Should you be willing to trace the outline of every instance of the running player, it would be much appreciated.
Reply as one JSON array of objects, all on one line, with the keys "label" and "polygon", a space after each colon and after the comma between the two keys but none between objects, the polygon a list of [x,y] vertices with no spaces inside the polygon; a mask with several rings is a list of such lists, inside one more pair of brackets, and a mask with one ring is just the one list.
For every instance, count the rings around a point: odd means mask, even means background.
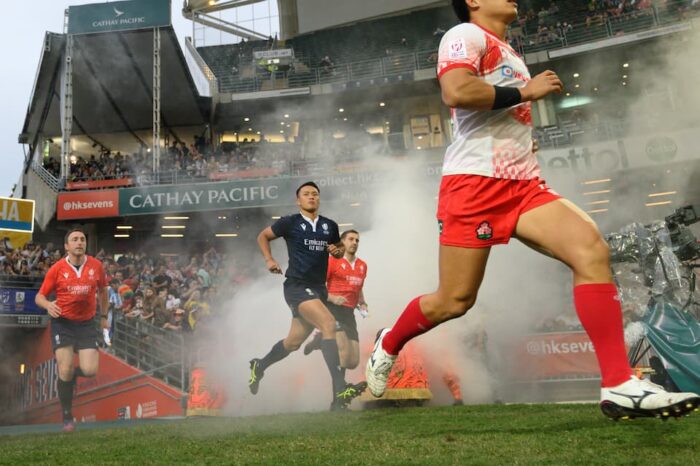
[{"label": "running player", "polygon": [[[342,233],[341,241],[345,249],[344,257],[340,258],[329,256],[328,270],[326,281],[328,292],[328,307],[336,321],[336,339],[340,354],[340,364],[343,371],[356,368],[359,363],[359,336],[354,311],[357,307],[363,315],[367,315],[368,307],[363,295],[363,286],[367,273],[367,264],[361,259],[356,256],[360,240],[359,233],[355,230],[349,230]],[[320,348],[321,334],[317,333],[313,340],[304,347],[304,354],[308,355],[313,351]]]},{"label": "running player", "polygon": [[287,246],[289,261],[284,284],[284,297],[292,312],[291,328],[286,338],[276,343],[265,357],[251,360],[249,387],[252,394],[256,394],[266,369],[298,349],[316,327],[320,330],[322,337],[320,347],[332,378],[333,396],[330,410],[345,410],[353,398],[358,397],[366,387],[366,383],[346,384],[340,364],[336,335],[335,320],[326,305],[328,292],[325,284],[329,254],[337,258],[343,257],[344,252],[336,222],[318,214],[320,202],[320,190],[314,182],[306,182],[297,189],[296,195],[300,213],[283,217],[258,235],[258,244],[270,273],[282,274],[281,266],[272,258],[270,242],[280,237],[284,238]]},{"label": "running player", "polygon": [[[92,320],[96,313],[96,296],[99,296],[102,329],[108,329],[108,290],[106,278],[102,263],[98,260],[85,254],[87,242],[85,232],[79,227],[74,227],[66,234],[64,244],[67,256],[55,264],[48,270],[41,287],[35,299],[36,304],[47,311],[51,318],[51,332],[52,344],[58,367],[58,377],[57,388],[63,416],[63,430],[69,432],[74,430],[72,407],[73,392],[77,377],[92,377],[97,374],[99,362],[99,334]],[[78,352],[79,366],[74,369],[74,352]],[[55,301],[49,301],[49,295],[55,293]]]},{"label": "running player", "polygon": [[509,0],[453,0],[453,7],[461,22],[445,34],[440,45],[437,71],[444,103],[453,109],[454,141],[446,150],[437,216],[440,231],[439,286],[435,292],[413,299],[392,328],[380,331],[365,371],[370,390],[377,397],[384,393],[387,377],[398,353],[406,342],[444,322],[464,315],[474,304],[483,276],[491,246],[507,243],[511,237],[566,264],[573,272],[575,307],[580,320],[595,348],[602,376],[601,407],[604,414],[614,419],[643,416],[669,417],[687,414],[700,404],[700,397],[692,393],[668,393],[661,387],[632,375],[624,344],[620,300],[610,272],[608,247],[594,223],[584,212],[551,190],[540,177],[540,171],[532,146],[531,103],[563,89],[562,82],[553,71],[546,71],[531,79],[524,62],[505,41],[506,28],[517,16],[517,2]]}]

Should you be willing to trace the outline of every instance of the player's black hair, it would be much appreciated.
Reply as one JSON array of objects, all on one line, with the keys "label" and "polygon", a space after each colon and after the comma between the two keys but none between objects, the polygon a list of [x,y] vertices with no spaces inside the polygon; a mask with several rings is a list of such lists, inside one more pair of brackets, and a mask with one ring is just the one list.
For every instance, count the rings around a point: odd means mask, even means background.
[{"label": "player's black hair", "polygon": [[359,236],[359,232],[353,229],[350,229],[343,232],[340,237],[341,240],[345,239],[345,237],[349,234],[353,233]]},{"label": "player's black hair", "polygon": [[87,238],[85,231],[82,226],[76,225],[78,226],[75,226],[71,227],[65,235],[64,240],[64,244],[67,244],[69,238],[72,233],[77,232],[81,232]]},{"label": "player's black hair", "polygon": [[470,22],[470,14],[469,9],[466,3],[466,0],[452,0],[452,5],[455,13],[461,22]]},{"label": "player's black hair", "polygon": [[312,181],[308,181],[299,186],[296,191],[296,197],[300,196],[299,195],[300,190],[304,187],[309,186],[314,187],[320,194],[320,189],[317,184]]}]

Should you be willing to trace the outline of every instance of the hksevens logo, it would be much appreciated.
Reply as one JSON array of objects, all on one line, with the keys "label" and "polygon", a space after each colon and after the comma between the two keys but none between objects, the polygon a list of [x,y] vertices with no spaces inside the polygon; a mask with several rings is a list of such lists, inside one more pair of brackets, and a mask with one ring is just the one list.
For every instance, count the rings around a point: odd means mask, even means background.
[{"label": "hksevens logo", "polygon": [[116,15],[116,17],[119,17],[125,14],[123,13],[125,12],[117,10],[117,8],[115,7],[113,7],[114,11]]}]

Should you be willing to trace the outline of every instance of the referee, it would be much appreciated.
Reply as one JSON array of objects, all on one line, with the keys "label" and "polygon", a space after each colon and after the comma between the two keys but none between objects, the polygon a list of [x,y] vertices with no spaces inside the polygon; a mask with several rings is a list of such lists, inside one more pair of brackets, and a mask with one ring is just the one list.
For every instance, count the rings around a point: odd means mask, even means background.
[{"label": "referee", "polygon": [[338,258],[343,257],[344,248],[341,242],[337,223],[318,214],[320,202],[320,190],[314,182],[306,182],[297,189],[296,196],[301,213],[282,217],[270,227],[265,228],[258,236],[258,244],[270,273],[282,274],[281,266],[272,258],[270,242],[280,237],[284,237],[288,251],[289,263],[284,284],[284,297],[291,310],[292,316],[291,328],[286,338],[276,343],[264,358],[250,360],[250,392],[256,394],[265,371],[271,365],[285,358],[292,352],[297,350],[315,328],[319,329],[322,337],[320,348],[332,379],[334,397],[331,406],[331,410],[345,410],[352,399],[360,395],[366,387],[366,383],[352,384],[345,383],[344,372],[341,368],[336,337],[336,322],[327,307],[326,277],[328,264],[328,254]]},{"label": "referee", "polygon": [[[92,377],[97,373],[99,361],[98,347],[99,343],[98,333],[92,321],[96,313],[96,299],[99,294],[102,328],[107,328],[108,296],[107,282],[102,263],[98,260],[85,254],[87,242],[85,232],[79,227],[73,227],[65,236],[64,244],[67,255],[49,269],[35,300],[36,304],[47,311],[51,318],[51,339],[58,367],[58,396],[61,404],[63,419],[63,431],[70,432],[74,430],[72,410],[72,400],[75,383],[77,376]],[[74,351],[79,354],[79,367],[74,369]],[[54,302],[47,299],[52,294],[56,295]]]}]

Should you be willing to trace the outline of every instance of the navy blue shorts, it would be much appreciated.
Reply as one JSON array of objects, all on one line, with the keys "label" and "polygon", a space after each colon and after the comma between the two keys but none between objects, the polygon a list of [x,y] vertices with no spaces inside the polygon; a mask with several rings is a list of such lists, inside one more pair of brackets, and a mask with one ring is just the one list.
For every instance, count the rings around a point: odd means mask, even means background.
[{"label": "navy blue shorts", "polygon": [[285,300],[292,312],[294,318],[300,317],[298,306],[302,303],[310,300],[319,299],[326,305],[328,294],[325,284],[313,284],[292,278],[287,278],[284,283],[283,287]]},{"label": "navy blue shorts", "polygon": [[51,339],[53,351],[62,347],[72,346],[75,352],[84,349],[99,349],[99,334],[95,323],[92,319],[85,321],[75,321],[59,317],[51,320],[50,326],[51,328]]}]

